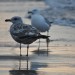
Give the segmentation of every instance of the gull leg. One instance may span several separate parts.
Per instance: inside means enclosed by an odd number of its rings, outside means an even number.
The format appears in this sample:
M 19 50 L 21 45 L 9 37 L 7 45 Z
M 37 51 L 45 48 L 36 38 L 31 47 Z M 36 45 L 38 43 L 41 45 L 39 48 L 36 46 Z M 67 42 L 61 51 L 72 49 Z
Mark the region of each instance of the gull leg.
M 27 58 L 27 72 L 28 70 L 28 55 L 29 43 L 27 46 L 27 56 L 26 54 Z
M 25 56 L 29 56 L 28 55 L 29 43 L 27 46 L 27 55 Z
M 22 56 L 21 53 L 21 42 L 20 45 L 20 56 Z
M 47 32 L 47 36 L 49 36 L 49 29 Z
M 21 58 L 20 56 L 19 63 L 19 70 L 21 70 Z
M 48 38 L 46 39 L 47 45 L 47 55 L 48 57 L 48 52 L 49 48 L 48 50 L 49 44 L 49 40 L 48 42 L 49 39 Z
M 38 56 L 39 54 L 40 44 L 40 40 L 39 38 L 39 42 L 38 51 Z
M 49 48 L 48 50 L 49 44 L 49 38 L 46 39 L 47 47 L 47 55 L 48 57 L 48 52 Z M 47 31 L 47 36 L 49 36 L 49 31 Z
M 19 71 L 21 68 L 21 55 L 22 57 L 21 52 L 21 42 L 20 45 L 20 54 L 19 65 Z

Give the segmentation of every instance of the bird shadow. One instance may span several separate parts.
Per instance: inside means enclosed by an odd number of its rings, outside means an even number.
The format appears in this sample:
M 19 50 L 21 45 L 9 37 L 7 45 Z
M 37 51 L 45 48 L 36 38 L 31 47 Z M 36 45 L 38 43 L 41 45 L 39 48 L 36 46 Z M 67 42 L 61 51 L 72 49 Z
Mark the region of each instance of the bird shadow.
M 48 67 L 48 64 L 47 63 L 37 62 L 31 62 L 31 64 L 30 69 L 33 70 L 38 70 L 38 68 L 44 68 Z
M 13 55 L 0 55 L 0 61 L 3 60 L 19 60 L 20 58 L 21 57 L 17 55 L 11 56 Z M 23 56 L 22 55 L 21 60 L 26 60 L 26 58 L 27 57 Z
M 47 54 L 47 49 L 46 51 L 46 49 L 40 49 L 38 52 L 38 49 L 31 52 L 34 54 L 38 54 L 36 55 L 40 54 L 38 55 L 43 55 Z M 49 52 L 50 52 L 52 51 L 48 51 Z
M 38 75 L 38 73 L 34 70 L 10 70 L 9 73 L 11 75 Z

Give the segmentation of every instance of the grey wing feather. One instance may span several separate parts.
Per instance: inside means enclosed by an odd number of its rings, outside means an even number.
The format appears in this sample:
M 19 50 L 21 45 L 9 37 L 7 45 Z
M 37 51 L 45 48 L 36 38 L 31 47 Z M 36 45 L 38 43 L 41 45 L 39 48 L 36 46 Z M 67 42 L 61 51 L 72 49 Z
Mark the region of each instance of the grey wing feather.
M 15 36 L 19 36 L 17 37 L 22 36 L 23 36 L 25 31 L 26 30 L 22 28 L 24 27 L 20 25 L 19 27 L 19 25 L 17 26 L 12 25 L 10 29 L 10 33 Z
M 50 27 L 53 22 L 51 22 L 46 18 L 44 18 L 46 22 Z
M 46 18 L 44 18 L 46 22 L 46 23 L 50 24 L 49 20 Z
M 43 16 L 46 22 L 50 27 L 53 22 L 50 22 L 46 17 L 45 11 L 43 10 L 41 10 L 40 14 Z
M 16 29 L 13 27 L 11 27 L 10 32 L 11 34 L 15 36 L 20 37 L 27 35 L 35 35 L 39 34 L 39 33 L 36 28 L 35 28 L 30 25 L 28 25 L 24 24 L 26 25 L 21 25 L 21 26 L 18 30 L 18 26 Z

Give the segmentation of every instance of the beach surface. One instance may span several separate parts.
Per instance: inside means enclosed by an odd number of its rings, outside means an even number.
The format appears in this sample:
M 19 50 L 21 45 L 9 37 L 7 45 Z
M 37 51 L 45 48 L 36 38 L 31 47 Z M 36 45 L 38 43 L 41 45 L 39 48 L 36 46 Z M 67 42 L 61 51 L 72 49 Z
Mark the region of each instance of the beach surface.
M 34 70 L 36 71 L 36 75 L 75 75 L 75 27 L 66 26 L 62 26 L 57 24 L 52 24 L 49 34 L 51 36 L 50 39 L 48 57 L 47 55 L 46 40 L 42 40 L 41 38 L 41 43 L 40 52 L 38 56 L 38 50 L 37 52 L 38 46 L 38 40 L 31 44 L 29 50 L 29 63 L 28 61 L 29 66 L 29 70 Z M 22 56 L 20 61 L 19 50 L 19 44 L 14 41 L 11 36 L 9 32 L 9 30 L 11 23 L 5 23 L 5 19 L 11 18 L 13 16 L 20 16 L 22 17 L 24 22 L 26 23 L 30 23 L 30 21 L 24 18 L 26 15 L 28 10 L 34 8 L 34 7 L 42 9 L 45 9 L 46 7 L 45 3 L 41 1 L 42 2 L 36 2 L 32 1 L 32 2 L 2 2 L 0 4 L 1 8 L 0 6 L 0 75 L 14 75 L 16 74 L 12 74 L 11 71 L 15 70 L 19 70 L 19 65 L 21 62 L 21 66 L 20 69 L 22 70 L 26 70 L 27 63 L 26 60 L 26 45 L 23 45 L 22 43 Z M 46 35 L 46 33 L 41 33 L 44 34 Z

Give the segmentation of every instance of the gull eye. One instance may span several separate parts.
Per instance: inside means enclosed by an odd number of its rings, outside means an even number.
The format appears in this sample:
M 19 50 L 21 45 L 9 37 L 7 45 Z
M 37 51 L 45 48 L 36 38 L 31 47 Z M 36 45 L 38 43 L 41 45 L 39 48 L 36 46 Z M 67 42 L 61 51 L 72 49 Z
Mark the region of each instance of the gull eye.
M 14 18 L 14 20 L 18 20 L 18 18 Z
M 33 11 L 37 11 L 35 8 Z

